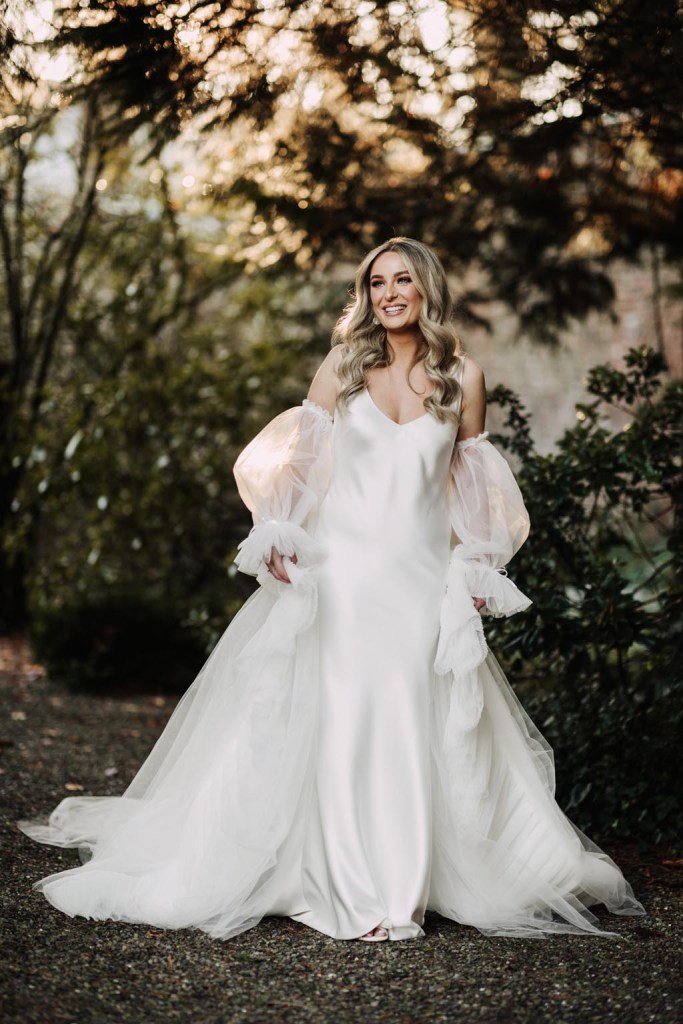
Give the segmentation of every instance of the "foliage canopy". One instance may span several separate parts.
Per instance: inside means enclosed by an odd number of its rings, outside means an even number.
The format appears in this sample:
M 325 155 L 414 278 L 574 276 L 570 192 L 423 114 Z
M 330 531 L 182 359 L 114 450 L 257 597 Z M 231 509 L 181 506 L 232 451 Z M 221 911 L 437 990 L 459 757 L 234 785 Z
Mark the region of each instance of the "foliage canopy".
M 143 0 L 66 0 L 57 10 L 53 32 L 44 43 L 53 54 L 72 55 L 72 78 L 59 89 L 60 102 L 83 99 L 100 105 L 100 137 L 110 145 L 133 139 L 156 154 L 178 138 L 220 157 L 200 175 L 216 203 L 241 195 L 281 240 L 280 258 L 309 266 L 345 249 L 365 247 L 395 233 L 415 235 L 438 246 L 454 268 L 480 267 L 481 281 L 461 302 L 477 318 L 486 299 L 501 299 L 517 312 L 523 329 L 549 341 L 569 319 L 609 303 L 612 292 L 604 261 L 617 257 L 636 258 L 644 245 L 662 245 L 669 259 L 680 260 L 683 153 L 680 143 L 683 44 L 681 7 L 673 0 L 644 5 L 639 0 L 551 3 L 493 0 L 398 0 L 390 3 L 308 0 L 195 0 L 182 4 Z M 4 41 L 24 77 L 31 72 L 21 44 L 21 18 L 7 21 Z

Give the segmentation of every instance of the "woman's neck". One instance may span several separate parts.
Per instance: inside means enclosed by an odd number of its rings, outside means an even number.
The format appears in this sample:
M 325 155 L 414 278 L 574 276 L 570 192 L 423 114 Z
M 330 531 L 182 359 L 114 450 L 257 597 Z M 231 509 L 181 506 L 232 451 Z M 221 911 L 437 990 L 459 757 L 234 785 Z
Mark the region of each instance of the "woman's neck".
M 425 346 L 424 338 L 416 327 L 413 331 L 397 332 L 387 332 L 387 340 L 388 346 L 393 356 L 393 363 L 398 367 L 406 368 L 414 364 L 416 358 Z

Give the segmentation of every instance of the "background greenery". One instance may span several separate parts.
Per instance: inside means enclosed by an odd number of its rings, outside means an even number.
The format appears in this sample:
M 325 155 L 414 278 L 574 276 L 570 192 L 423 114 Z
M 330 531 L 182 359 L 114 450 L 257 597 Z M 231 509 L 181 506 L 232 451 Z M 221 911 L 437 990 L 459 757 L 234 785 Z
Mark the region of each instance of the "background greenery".
M 577 425 L 565 432 L 552 455 L 537 455 L 530 440 L 528 417 L 514 395 L 501 387 L 491 397 L 506 407 L 509 432 L 495 439 L 521 462 L 519 477 L 532 522 L 531 536 L 513 563 L 514 577 L 535 602 L 528 613 L 495 623 L 488 636 L 522 695 L 523 702 L 558 754 L 560 799 L 579 822 L 597 831 L 679 842 L 682 816 L 680 739 L 682 734 L 681 655 L 683 648 L 683 382 L 662 382 L 663 361 L 652 349 L 630 350 L 624 372 L 605 365 L 594 368 L 588 381 L 589 402 L 578 407 Z M 606 413 L 616 405 L 626 421 L 618 431 L 606 426 Z
M 683 175 L 680 112 L 683 101 L 681 13 L 674 0 L 646 6 L 634 0 L 564 3 L 470 0 L 376 3 L 250 0 L 176 5 L 152 1 L 68 0 L 60 5 L 0 1 L 0 129 L 0 621 L 5 629 L 28 629 L 50 670 L 77 686 L 183 688 L 250 589 L 232 570 L 235 547 L 250 525 L 233 487 L 231 466 L 239 449 L 271 415 L 300 400 L 345 298 L 354 263 L 367 247 L 394 233 L 416 235 L 438 247 L 456 281 L 461 325 L 486 325 L 500 305 L 515 316 L 520 334 L 553 346 L 569 323 L 613 304 L 610 268 L 616 258 L 649 266 L 657 290 L 680 296 Z M 651 349 L 632 352 L 625 367 L 596 366 L 576 422 L 548 456 L 534 450 L 528 416 L 518 398 L 501 387 L 490 396 L 509 418 L 500 440 L 518 466 L 534 529 L 513 570 L 535 602 L 531 613 L 492 629 L 491 640 L 558 753 L 560 794 L 579 824 L 595 832 L 673 840 L 680 832 L 680 592 L 681 395 L 663 360 L 662 323 L 655 317 Z

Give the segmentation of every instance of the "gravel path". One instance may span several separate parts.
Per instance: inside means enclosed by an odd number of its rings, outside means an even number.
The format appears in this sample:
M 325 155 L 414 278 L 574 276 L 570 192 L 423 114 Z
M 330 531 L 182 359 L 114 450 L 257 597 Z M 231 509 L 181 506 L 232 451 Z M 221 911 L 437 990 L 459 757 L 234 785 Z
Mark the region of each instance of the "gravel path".
M 55 911 L 30 885 L 35 879 L 78 862 L 75 852 L 42 847 L 25 838 L 14 826 L 15 819 L 47 812 L 67 793 L 115 794 L 121 792 L 161 730 L 174 704 L 173 698 L 134 695 L 126 698 L 75 696 L 47 680 L 39 667 L 31 664 L 21 641 L 0 640 L 0 686 L 4 711 L 0 733 L 3 792 L 3 862 L 6 878 L 2 893 L 2 1024 L 243 1024 L 301 1024 L 373 1022 L 377 1024 L 415 1024 L 445 1022 L 504 1024 L 598 1022 L 678 1024 L 683 1020 L 683 917 L 682 913 L 683 864 L 666 851 L 604 844 L 621 865 L 649 913 L 646 918 L 620 918 L 598 913 L 604 923 L 623 936 L 623 941 L 561 936 L 539 940 L 491 938 L 428 914 L 425 940 L 374 944 L 334 941 L 286 919 L 267 918 L 260 926 L 225 943 L 195 931 L 168 932 L 143 926 L 71 920 Z

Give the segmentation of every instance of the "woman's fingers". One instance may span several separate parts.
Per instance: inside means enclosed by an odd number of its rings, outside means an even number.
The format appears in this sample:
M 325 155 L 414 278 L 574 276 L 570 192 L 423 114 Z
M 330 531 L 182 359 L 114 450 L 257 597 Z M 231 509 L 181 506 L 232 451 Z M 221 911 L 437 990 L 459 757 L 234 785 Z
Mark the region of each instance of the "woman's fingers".
M 474 598 L 473 603 L 476 611 L 480 611 L 484 608 L 486 603 L 485 599 L 481 598 Z
M 285 583 L 289 583 L 291 582 L 288 576 L 284 565 L 284 561 L 282 556 L 274 547 L 271 551 L 270 572 L 278 581 Z
M 285 583 L 292 583 L 285 568 L 283 556 L 273 547 L 271 551 L 270 559 L 267 563 L 268 568 L 272 576 L 279 581 Z M 290 560 L 295 564 L 297 563 L 297 556 L 293 554 Z

